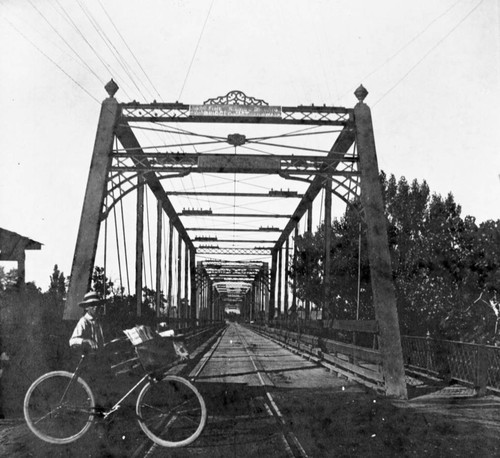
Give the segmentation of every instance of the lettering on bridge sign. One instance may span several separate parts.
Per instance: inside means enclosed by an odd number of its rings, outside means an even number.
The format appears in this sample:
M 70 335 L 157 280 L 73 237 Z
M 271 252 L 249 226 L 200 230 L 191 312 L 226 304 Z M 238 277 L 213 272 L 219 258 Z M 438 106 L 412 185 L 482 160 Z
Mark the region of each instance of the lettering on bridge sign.
M 241 105 L 190 105 L 189 116 L 196 116 L 221 117 L 265 117 L 282 118 L 282 111 L 280 106 L 263 106 Z

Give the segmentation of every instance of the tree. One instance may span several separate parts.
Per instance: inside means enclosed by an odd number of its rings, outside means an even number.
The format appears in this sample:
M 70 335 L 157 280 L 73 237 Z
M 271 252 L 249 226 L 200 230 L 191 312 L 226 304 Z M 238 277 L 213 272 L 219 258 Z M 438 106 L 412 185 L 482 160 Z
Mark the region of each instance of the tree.
M 0 290 L 3 291 L 10 289 L 18 285 L 18 273 L 17 269 L 12 269 L 7 272 L 5 272 L 4 266 L 0 266 Z
M 490 302 L 497 302 L 496 296 L 500 289 L 500 221 L 488 221 L 478 226 L 473 217 L 462 217 L 460 208 L 451 193 L 444 197 L 431 193 L 427 183 L 413 180 L 410 185 L 403 176 L 399 179 L 380 173 L 386 212 L 389 242 L 400 323 L 403 333 L 418 335 L 432 334 L 444 338 L 458 338 L 486 342 L 496 342 L 498 329 L 496 312 Z M 327 279 L 323 278 L 325 227 L 321 226 L 314 234 L 305 234 L 296 239 L 298 253 L 296 265 L 292 267 L 292 274 L 296 277 L 298 298 L 320 304 L 328 304 L 330 313 L 337 319 L 355 318 L 358 288 L 359 218 L 356 209 L 357 202 L 353 202 L 342 218 L 333 221 L 328 233 L 331 238 L 331 276 Z M 370 277 L 364 229 L 362 224 L 361 236 L 360 289 L 360 318 L 373 318 L 369 283 Z M 323 297 L 324 280 L 329 282 L 331 294 L 328 298 Z M 483 291 L 486 304 L 473 302 Z
M 66 294 L 66 279 L 63 273 L 59 271 L 57 263 L 54 267 L 53 273 L 50 277 L 50 283 L 48 292 L 56 295 L 63 298 Z
M 356 318 L 358 294 L 358 279 L 360 283 L 360 314 L 365 318 L 371 318 L 374 314 L 366 305 L 371 293 L 368 287 L 369 273 L 366 245 L 366 239 L 363 235 L 360 248 L 358 241 L 360 232 L 359 215 L 354 205 L 348 209 L 342 218 L 334 220 L 331 226 L 327 229 L 331 240 L 331 261 L 330 275 L 327 280 L 330 284 L 329 295 L 325 298 L 324 257 L 324 242 L 325 226 L 321 225 L 314 234 L 307 233 L 295 238 L 297 250 L 297 259 L 295 264 L 290 267 L 290 278 L 295 278 L 297 289 L 297 297 L 302 300 L 308 300 L 319 306 L 324 307 L 327 303 L 330 316 L 342 319 L 352 319 Z M 359 278 L 358 276 L 358 257 L 361 253 Z
M 102 267 L 95 266 L 92 275 L 92 286 L 93 290 L 97 292 L 101 298 L 106 299 L 115 294 L 115 292 L 113 288 L 114 284 L 105 274 L 105 269 Z

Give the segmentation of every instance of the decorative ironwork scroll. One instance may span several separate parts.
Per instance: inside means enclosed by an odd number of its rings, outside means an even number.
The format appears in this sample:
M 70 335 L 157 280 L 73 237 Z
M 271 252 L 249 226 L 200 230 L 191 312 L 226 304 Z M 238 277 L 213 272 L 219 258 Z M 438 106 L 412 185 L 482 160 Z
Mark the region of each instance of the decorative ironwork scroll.
M 215 97 L 215 98 L 208 99 L 202 104 L 207 105 L 235 105 L 258 106 L 268 106 L 269 104 L 263 100 L 248 96 L 241 91 L 235 90 L 231 91 L 224 96 Z

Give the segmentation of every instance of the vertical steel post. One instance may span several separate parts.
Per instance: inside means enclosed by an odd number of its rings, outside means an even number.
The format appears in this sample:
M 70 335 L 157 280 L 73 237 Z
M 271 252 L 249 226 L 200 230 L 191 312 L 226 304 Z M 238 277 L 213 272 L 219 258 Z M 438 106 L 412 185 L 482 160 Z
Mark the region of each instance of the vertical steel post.
M 185 244 L 184 257 L 184 302 L 182 314 L 183 321 L 189 319 L 190 315 L 189 302 L 188 298 L 189 296 L 189 268 L 190 250 L 187 244 Z
M 270 304 L 270 286 L 269 281 L 270 283 L 269 272 L 269 264 L 265 263 L 263 267 L 263 299 L 264 307 L 263 309 L 265 313 L 264 312 L 264 317 L 266 321 L 268 320 Z
M 287 237 L 285 245 L 285 249 L 284 272 L 284 304 L 283 311 L 286 318 L 288 317 L 289 293 L 289 287 L 288 283 L 289 275 L 288 269 L 289 263 L 289 237 Z
M 265 303 L 264 305 L 264 274 L 262 270 L 261 271 L 259 277 L 259 281 L 258 286 L 259 296 L 258 300 L 259 304 L 259 319 L 261 319 L 263 315 Z
M 155 274 L 156 282 L 156 317 L 158 318 L 160 316 L 161 304 L 162 300 L 161 293 L 161 279 L 162 269 L 161 265 L 162 255 L 162 234 L 163 226 L 162 224 L 163 210 L 161 202 L 158 199 L 157 204 L 157 225 L 156 232 L 157 230 L 156 255 L 156 270 Z
M 67 320 L 78 320 L 81 316 L 81 311 L 78 304 L 90 287 L 92 272 L 94 266 L 99 234 L 101 213 L 105 196 L 108 171 L 110 166 L 114 135 L 114 131 L 120 112 L 119 105 L 113 96 L 117 88 L 113 90 L 108 87 L 111 82 L 105 87 L 110 97 L 104 100 L 102 104 L 84 200 L 80 221 L 72 267 L 67 299 L 65 306 L 63 318 Z
M 255 320 L 255 279 L 254 282 L 252 284 L 251 292 L 250 311 L 250 319 L 251 321 Z
M 278 318 L 281 318 L 281 314 L 282 308 L 281 309 L 282 297 L 282 265 L 283 247 L 280 247 L 278 254 L 278 284 L 277 305 L 277 312 Z
M 363 101 L 367 94 L 366 89 L 361 86 L 354 92 L 359 101 L 354 108 L 354 115 L 357 137 L 357 143 L 361 176 L 361 201 L 364 209 L 367 234 L 368 251 L 374 306 L 379 328 L 379 343 L 383 366 L 386 395 L 392 397 L 406 399 L 407 395 L 405 375 L 395 294 L 384 210 L 375 145 L 371 113 L 370 109 Z
M 168 281 L 167 304 L 167 318 L 169 318 L 172 305 L 172 282 L 173 274 L 172 255 L 173 247 L 174 229 L 173 224 L 171 220 L 169 220 L 169 234 L 168 257 Z
M 204 319 L 205 323 L 207 322 L 208 318 L 208 302 L 209 284 L 207 276 L 204 273 L 204 280 L 203 295 L 203 299 Z
M 254 286 L 254 319 L 258 319 L 259 315 L 260 308 L 259 297 L 260 276 L 260 275 L 260 270 L 255 277 Z
M 144 193 L 145 191 L 143 178 L 140 174 L 137 179 L 138 190 L 137 193 L 137 201 L 136 210 L 137 214 L 136 221 L 136 246 L 135 269 L 135 280 L 136 302 L 136 316 L 140 317 L 142 313 L 142 293 L 143 285 L 142 281 L 143 259 L 143 240 L 144 218 Z
M 322 315 L 323 321 L 332 318 L 329 303 L 331 286 L 330 283 L 331 261 L 331 243 L 330 230 L 331 226 L 332 196 L 331 189 L 332 191 L 332 182 L 331 177 L 327 177 L 325 183 L 325 200 L 324 239 L 325 246 L 324 263 L 324 298 L 323 313 Z
M 310 202 L 308 206 L 307 215 L 307 226 L 306 230 L 308 234 L 312 234 L 312 202 Z M 306 298 L 305 305 L 305 319 L 309 321 L 310 315 L 310 310 L 311 306 L 310 301 Z M 307 267 L 306 271 L 308 275 L 310 274 L 309 270 L 310 260 L 309 262 L 310 256 L 310 255 L 308 251 L 306 251 L 305 256 L 305 260 Z
M 292 306 L 291 308 L 294 314 L 297 310 L 297 277 L 295 269 L 294 270 L 293 278 L 292 301 Z M 299 234 L 299 230 L 298 223 L 295 227 L 294 235 L 293 254 L 293 264 L 294 268 L 295 268 L 297 261 L 297 241 Z
M 205 316 L 204 315 L 204 308 L 205 304 L 204 297 L 205 281 L 205 277 L 201 269 L 201 262 L 198 262 L 197 265 L 198 277 L 199 281 L 198 288 L 198 299 L 199 297 L 198 305 L 198 318 L 203 326 Z
M 194 248 L 189 251 L 190 265 L 190 280 L 191 284 L 190 301 L 190 318 L 192 326 L 196 326 L 197 322 L 197 274 L 195 254 Z
M 213 323 L 214 319 L 214 309 L 213 298 L 214 300 L 213 293 L 213 285 L 211 280 L 209 278 L 208 283 L 209 288 L 208 291 L 208 299 L 209 319 L 210 323 Z
M 182 239 L 178 233 L 177 256 L 177 298 L 176 302 L 177 308 L 177 318 L 180 318 L 181 313 L 181 290 L 182 282 L 181 284 L 182 277 L 181 273 L 182 269 Z
M 269 307 L 268 320 L 274 320 L 275 313 L 276 287 L 276 281 L 277 259 L 277 251 L 273 249 L 272 252 L 271 271 L 270 280 L 269 303 Z

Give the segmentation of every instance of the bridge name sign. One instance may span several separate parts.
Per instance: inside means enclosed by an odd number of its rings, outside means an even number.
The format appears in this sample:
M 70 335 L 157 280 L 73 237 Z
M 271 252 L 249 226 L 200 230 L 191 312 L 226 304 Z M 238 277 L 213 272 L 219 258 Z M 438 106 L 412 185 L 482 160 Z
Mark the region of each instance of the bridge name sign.
M 241 105 L 234 104 L 236 105 L 189 105 L 189 112 L 190 116 L 228 117 L 257 117 L 280 118 L 282 117 L 282 110 L 280 106 L 263 106 Z

